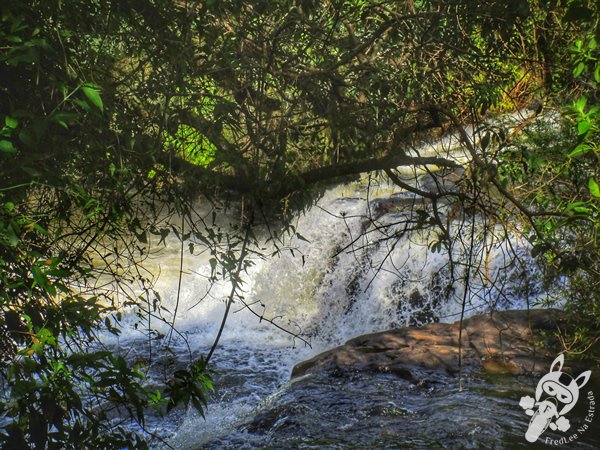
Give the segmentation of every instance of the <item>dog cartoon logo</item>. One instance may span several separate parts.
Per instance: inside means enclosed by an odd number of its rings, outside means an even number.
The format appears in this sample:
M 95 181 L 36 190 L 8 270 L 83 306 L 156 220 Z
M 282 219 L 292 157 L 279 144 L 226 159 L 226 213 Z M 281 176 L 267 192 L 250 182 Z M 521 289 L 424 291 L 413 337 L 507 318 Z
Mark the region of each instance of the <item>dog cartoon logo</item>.
M 565 416 L 575 405 L 579 398 L 579 391 L 588 381 L 591 375 L 591 371 L 582 372 L 575 380 L 568 374 L 561 371 L 564 363 L 564 355 L 559 355 L 553 362 L 549 372 L 540 379 L 536 388 L 535 400 L 529 396 L 523 396 L 519 404 L 531 418 L 525 437 L 528 442 L 535 442 L 549 426 L 552 431 L 558 430 L 565 433 L 570 427 L 570 422 Z

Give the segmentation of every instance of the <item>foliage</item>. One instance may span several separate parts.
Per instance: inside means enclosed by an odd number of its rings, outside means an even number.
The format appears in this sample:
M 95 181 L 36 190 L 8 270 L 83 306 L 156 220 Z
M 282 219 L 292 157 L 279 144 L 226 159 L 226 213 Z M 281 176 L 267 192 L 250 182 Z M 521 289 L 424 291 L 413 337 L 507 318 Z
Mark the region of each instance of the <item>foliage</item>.
M 600 151 L 599 143 L 600 119 L 600 107 L 598 94 L 600 85 L 600 55 L 597 44 L 599 19 L 598 7 L 595 3 L 571 2 L 560 26 L 567 37 L 564 58 L 568 63 L 561 67 L 563 80 L 555 95 L 560 114 L 551 120 L 539 121 L 526 128 L 524 134 L 510 143 L 505 143 L 499 159 L 500 174 L 504 182 L 529 212 L 524 229 L 533 245 L 533 253 L 542 265 L 549 284 L 563 284 L 566 274 L 567 280 L 558 303 L 566 309 L 569 319 L 569 325 L 561 337 L 565 350 L 587 357 L 599 358 L 597 343 L 600 339 L 598 306 L 600 287 L 600 271 L 597 264 L 600 259 L 600 191 L 598 187 Z
M 118 9 L 118 4 L 66 2 L 4 2 L 0 8 L 0 78 L 2 82 L 0 118 L 2 122 L 0 152 L 2 172 L 0 194 L 0 330 L 3 337 L 0 410 L 0 443 L 6 448 L 146 448 L 145 438 L 114 421 L 116 416 L 129 417 L 144 429 L 146 410 L 153 406 L 163 411 L 180 403 L 180 392 L 164 384 L 164 402 L 157 402 L 156 393 L 148 390 L 142 373 L 123 358 L 105 348 L 99 338 L 102 333 L 119 334 L 120 297 L 126 296 L 125 304 L 136 305 L 145 316 L 157 313 L 150 305 L 150 290 L 141 298 L 126 293 L 120 285 L 129 283 L 143 253 L 153 205 L 158 199 L 169 200 L 178 195 L 162 171 L 150 181 L 146 175 L 164 155 L 149 144 L 148 125 L 141 121 L 131 104 L 117 106 L 116 92 L 121 88 L 110 72 L 123 52 L 133 51 L 136 44 L 122 41 L 114 46 L 104 44 L 107 32 L 124 33 L 132 27 L 131 11 Z M 203 409 L 211 380 L 204 366 L 193 365 L 189 370 L 181 369 L 175 377 L 187 379 L 187 386 L 201 385 L 187 394 L 196 408 Z M 114 279 L 118 287 L 92 288 L 102 276 Z M 94 14 L 108 18 L 106 23 L 90 20 Z M 152 53 L 149 39 L 139 51 Z M 105 238 L 113 239 L 115 248 L 103 246 Z
M 167 148 L 171 147 L 175 148 L 175 154 L 179 157 L 197 166 L 206 167 L 215 159 L 216 147 L 203 135 L 193 128 L 188 125 L 182 124 L 177 129 L 173 135 L 168 135 L 165 139 L 165 145 Z
M 148 287 L 141 296 L 127 289 L 128 283 L 145 278 L 140 265 L 149 250 L 150 234 L 164 240 L 173 230 L 183 243 L 193 238 L 210 252 L 213 275 L 233 280 L 232 300 L 245 267 L 244 254 L 256 210 L 287 208 L 291 195 L 312 185 L 382 169 L 392 178 L 398 165 L 454 167 L 445 157 L 425 157 L 414 151 L 415 145 L 467 122 L 478 123 L 488 115 L 539 103 L 541 108 L 569 105 L 564 114 L 572 123 L 564 132 L 532 133 L 525 139 L 486 129 L 479 143 L 470 143 L 471 160 L 466 192 L 444 194 L 463 202 L 464 211 L 483 211 L 508 226 L 517 222 L 553 275 L 573 273 L 598 292 L 598 117 L 598 5 L 589 1 L 457 0 L 320 2 L 283 0 L 277 2 L 136 0 L 131 2 L 66 0 L 34 1 L 8 0 L 0 5 L 0 332 L 4 363 L 0 375 L 4 387 L 0 407 L 0 440 L 5 446 L 23 448 L 141 448 L 144 440 L 113 420 L 125 412 L 144 429 L 146 411 L 153 407 L 163 411 L 184 403 L 203 411 L 212 384 L 205 359 L 174 373 L 157 392 L 146 385 L 142 369 L 104 347 L 98 337 L 103 333 L 119 334 L 122 306 L 133 307 L 143 320 L 161 319 L 160 297 Z M 194 217 L 191 200 L 201 193 L 218 203 L 224 196 L 243 197 L 245 226 L 227 233 Z M 436 249 L 451 242 L 439 217 L 429 220 L 441 229 Z M 595 301 L 574 300 L 574 304 L 598 318 Z M 96 286 L 99 279 L 108 279 L 107 289 Z M 182 226 L 172 225 L 176 215 Z

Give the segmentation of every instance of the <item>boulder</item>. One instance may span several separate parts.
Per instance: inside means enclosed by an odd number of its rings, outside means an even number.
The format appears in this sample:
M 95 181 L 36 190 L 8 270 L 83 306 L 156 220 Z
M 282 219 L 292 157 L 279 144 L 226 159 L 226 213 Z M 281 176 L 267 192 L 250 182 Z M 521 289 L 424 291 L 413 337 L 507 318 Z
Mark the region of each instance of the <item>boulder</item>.
M 425 371 L 429 379 L 434 372 L 453 375 L 459 372 L 459 352 L 461 352 L 463 370 L 501 374 L 527 374 L 547 371 L 550 363 L 557 353 L 556 349 L 540 348 L 540 335 L 551 335 L 562 320 L 561 311 L 551 309 L 501 311 L 472 317 L 464 320 L 462 326 L 461 346 L 459 342 L 460 321 L 450 324 L 434 323 L 421 327 L 409 327 L 365 335 L 352 339 L 345 344 L 320 354 L 309 360 L 296 365 L 292 372 L 292 378 L 312 373 L 327 373 L 335 375 L 356 372 L 390 372 L 410 381 L 422 380 Z

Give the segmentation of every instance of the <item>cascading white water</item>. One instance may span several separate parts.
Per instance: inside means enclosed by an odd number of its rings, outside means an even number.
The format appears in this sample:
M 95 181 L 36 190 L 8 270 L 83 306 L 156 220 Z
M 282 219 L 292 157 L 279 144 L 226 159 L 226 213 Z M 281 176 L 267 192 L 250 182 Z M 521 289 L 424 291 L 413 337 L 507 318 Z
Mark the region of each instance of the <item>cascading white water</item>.
M 430 231 L 419 231 L 381 241 L 385 238 L 397 230 L 392 224 L 384 233 L 371 229 L 366 233 L 369 203 L 364 183 L 357 182 L 332 188 L 311 208 L 299 217 L 296 226 L 306 240 L 292 238 L 288 245 L 293 249 L 264 260 L 254 259 L 254 265 L 244 278 L 245 301 L 268 318 L 272 318 L 289 330 L 310 337 L 315 351 L 339 343 L 357 335 L 387 328 L 422 323 L 423 309 L 431 312 L 430 317 L 444 321 L 455 321 L 461 309 L 464 285 L 462 267 L 455 268 L 455 282 L 451 285 L 448 253 L 442 250 L 433 253 L 428 246 L 436 235 Z M 515 251 L 522 260 L 528 261 L 528 245 L 515 237 L 510 241 L 490 242 L 484 253 L 487 262 L 479 262 L 485 275 L 471 278 L 467 307 L 470 312 L 498 304 L 515 307 L 524 306 L 521 285 L 532 283 L 530 295 L 537 293 L 533 265 L 520 265 L 514 261 Z M 209 262 L 186 255 L 186 270 L 177 321 L 178 328 L 194 334 L 193 344 L 200 348 L 210 344 L 216 332 L 230 288 L 229 282 L 213 286 L 208 297 L 198 304 L 198 300 L 208 288 L 206 278 L 210 272 Z M 222 342 L 237 341 L 275 346 L 289 346 L 293 339 L 267 323 L 263 323 L 239 306 L 240 311 L 230 315 Z M 174 272 L 160 279 L 156 289 L 163 293 L 166 308 L 173 309 L 178 280 Z M 370 188 L 369 197 L 374 198 L 389 197 L 394 191 L 390 186 Z M 389 225 L 399 220 L 402 212 L 380 217 L 374 226 Z M 171 252 L 171 260 L 161 259 L 161 266 L 179 267 L 179 252 Z M 468 248 L 456 247 L 453 256 L 455 261 L 466 261 Z M 458 223 L 454 232 L 469 234 L 470 225 L 461 230 Z M 173 240 L 170 245 L 178 247 L 180 242 Z

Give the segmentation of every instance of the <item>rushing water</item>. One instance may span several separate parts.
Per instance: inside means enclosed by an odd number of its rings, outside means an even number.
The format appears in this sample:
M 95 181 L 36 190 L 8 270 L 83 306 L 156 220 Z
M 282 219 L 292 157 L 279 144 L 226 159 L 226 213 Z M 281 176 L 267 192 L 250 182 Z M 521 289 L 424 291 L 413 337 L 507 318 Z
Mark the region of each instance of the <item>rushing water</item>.
M 235 303 L 217 350 L 211 362 L 216 371 L 216 390 L 204 420 L 196 411 L 180 409 L 150 424 L 176 448 L 394 448 L 401 445 L 428 448 L 443 448 L 493 446 L 501 437 L 506 443 L 526 430 L 526 420 L 517 402 L 527 384 L 500 380 L 496 392 L 483 380 L 473 379 L 465 393 L 458 393 L 453 379 L 431 380 L 418 386 L 386 374 L 337 379 L 310 377 L 289 382 L 293 365 L 352 337 L 369 332 L 433 321 L 454 322 L 460 315 L 463 297 L 467 299 L 466 315 L 496 307 L 522 307 L 544 296 L 529 257 L 529 247 L 518 239 L 489 241 L 482 250 L 481 270 L 471 277 L 469 290 L 465 296 L 462 268 L 455 268 L 453 282 L 447 252 L 427 248 L 436 235 L 423 231 L 398 235 L 408 214 L 398 207 L 382 208 L 392 197 L 399 205 L 412 198 L 389 185 L 376 186 L 366 180 L 330 188 L 316 204 L 298 216 L 295 226 L 302 238 L 292 236 L 280 254 L 264 259 L 255 258 L 244 278 L 245 302 L 281 326 L 308 339 L 311 347 L 260 319 Z M 205 354 L 215 338 L 231 286 L 226 281 L 211 286 L 207 281 L 211 269 L 207 256 L 186 254 L 176 324 L 185 339 L 175 336 L 171 345 L 173 352 L 154 355 L 149 377 L 159 377 L 170 363 Z M 180 241 L 167 239 L 167 246 L 146 263 L 147 269 L 160 274 L 156 286 L 168 311 L 174 309 L 178 291 Z M 143 359 L 148 352 L 146 340 L 134 326 L 137 318 L 131 313 L 130 326 L 114 344 L 131 357 Z M 469 249 L 458 246 L 453 251 L 454 260 L 464 260 Z M 158 321 L 152 325 L 165 336 L 169 329 Z M 452 232 L 469 234 L 470 226 Z M 266 246 L 262 252 L 269 255 L 274 248 Z M 377 231 L 380 225 L 392 225 Z

